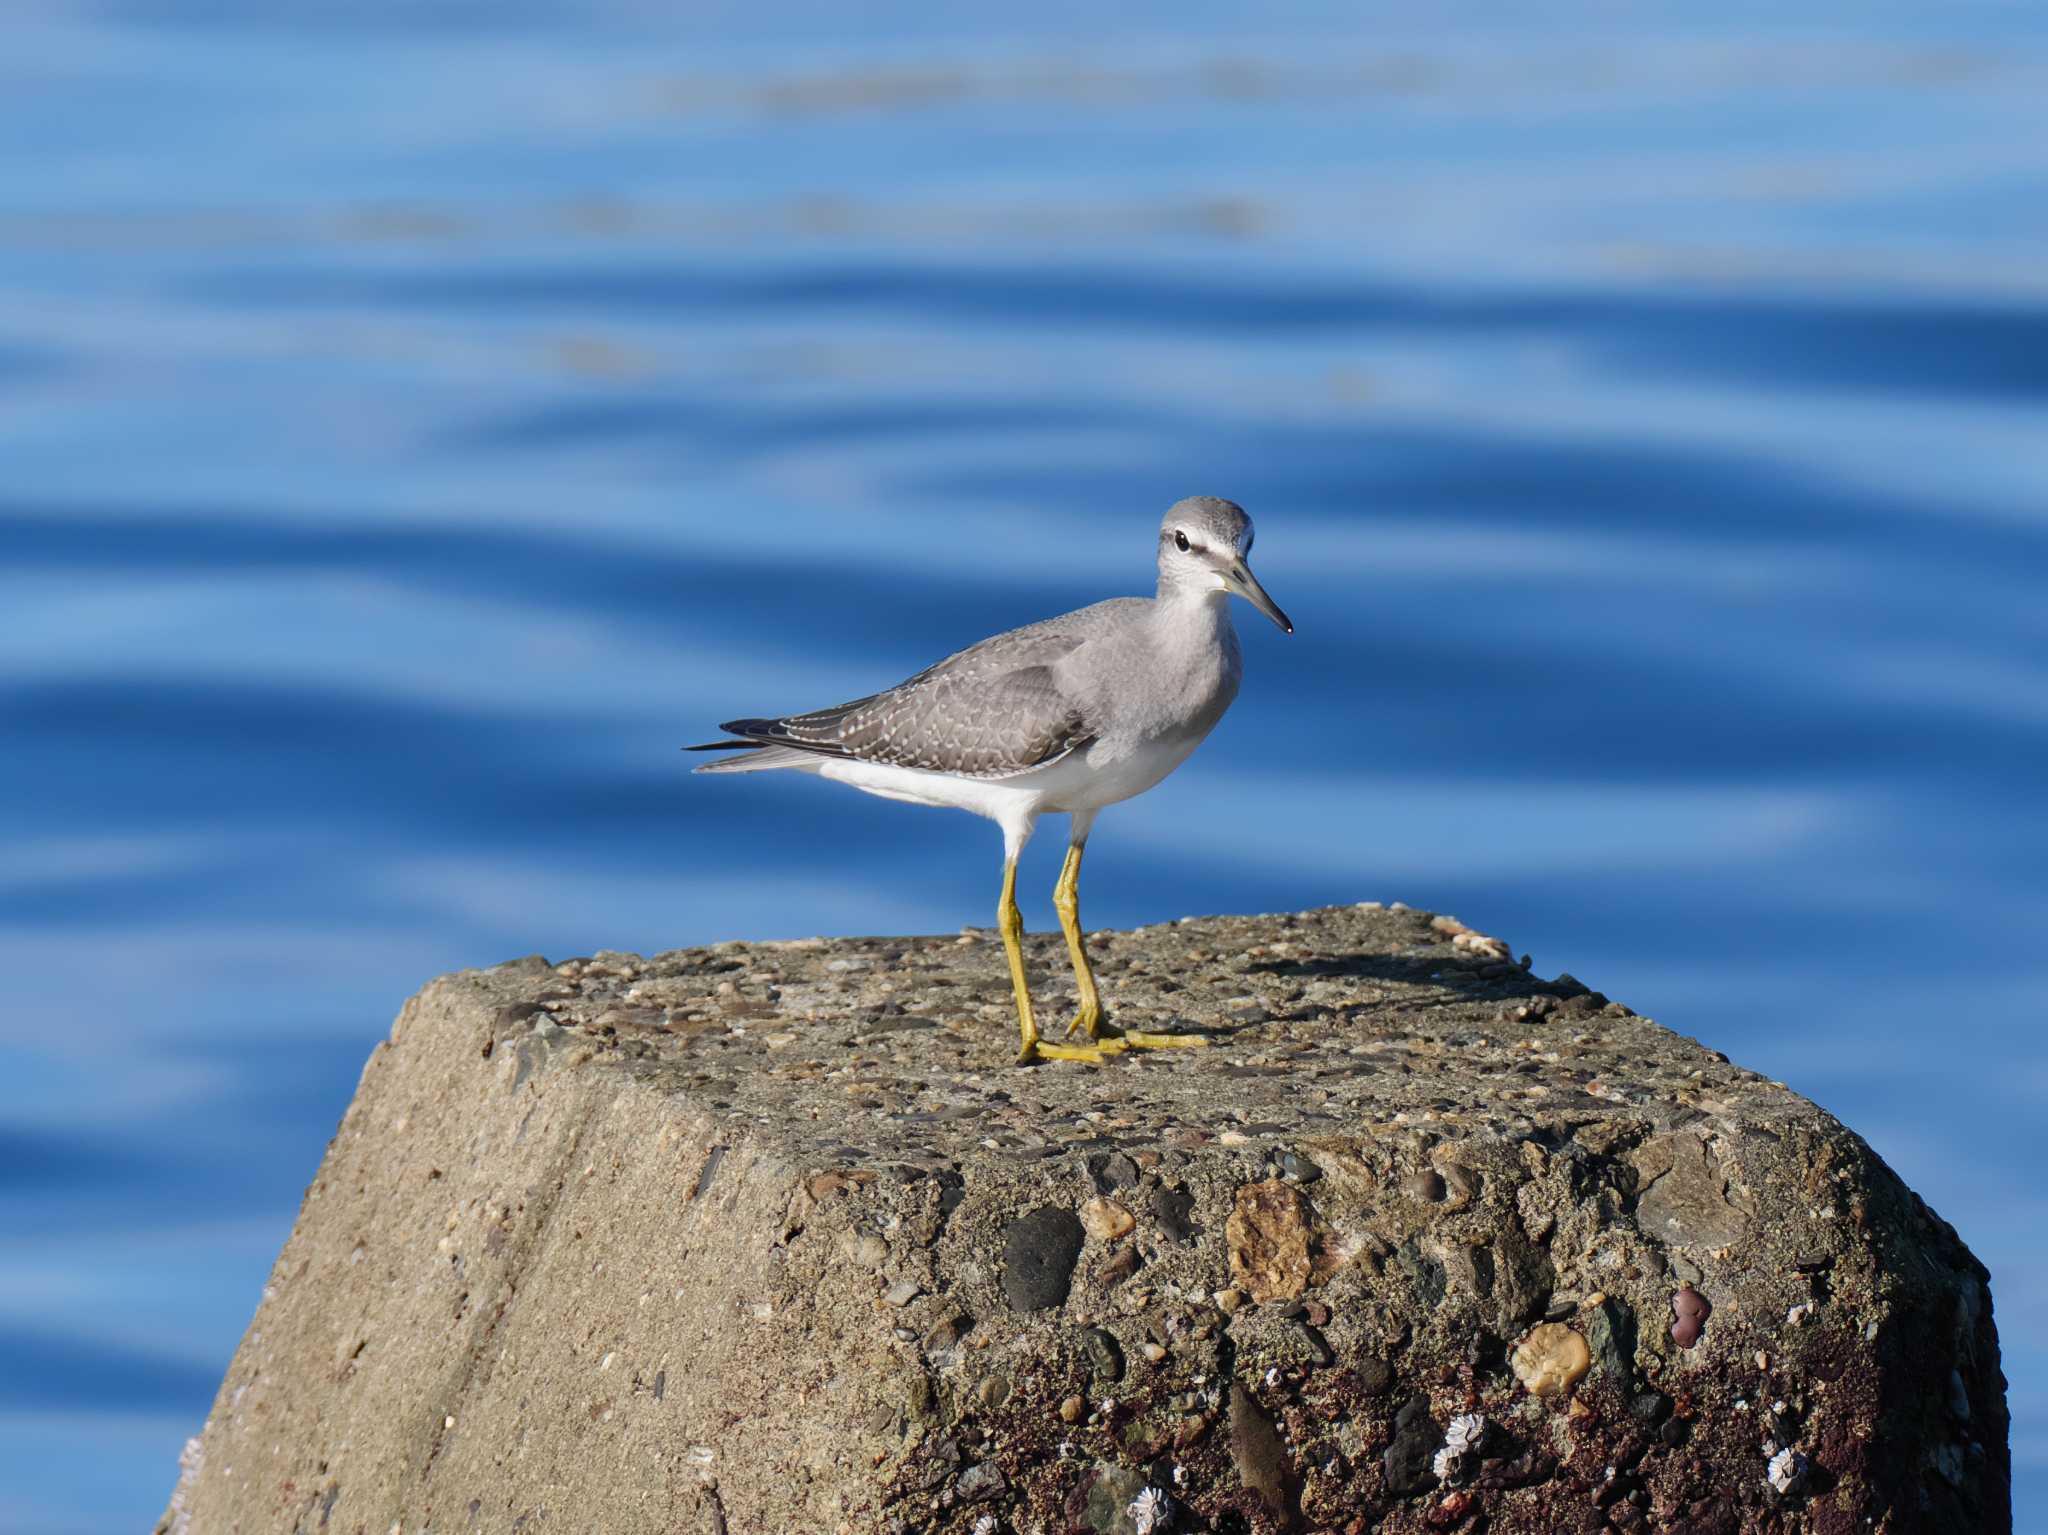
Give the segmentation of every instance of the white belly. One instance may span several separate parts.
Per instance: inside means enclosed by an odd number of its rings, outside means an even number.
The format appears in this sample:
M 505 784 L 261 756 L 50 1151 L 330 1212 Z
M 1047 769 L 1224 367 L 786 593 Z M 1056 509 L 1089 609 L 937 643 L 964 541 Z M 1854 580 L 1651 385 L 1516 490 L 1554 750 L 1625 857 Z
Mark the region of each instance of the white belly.
M 1026 782 L 1041 795 L 1041 810 L 1059 812 L 1096 810 L 1135 796 L 1155 786 L 1180 765 L 1203 739 L 1202 735 L 1155 739 L 1118 754 L 1100 744 L 1017 782 Z
M 818 758 L 815 765 L 803 764 L 821 777 L 846 784 L 878 796 L 911 803 L 963 809 L 1002 822 L 1039 813 L 1039 795 L 1015 781 L 993 781 L 958 778 L 928 771 L 847 759 Z
M 802 766 L 820 776 L 886 798 L 927 805 L 958 808 L 1004 823 L 1041 814 L 1096 810 L 1134 796 L 1156 785 L 1192 753 L 1202 735 L 1152 740 L 1120 753 L 1099 744 L 1043 769 L 1002 780 L 964 779 L 922 770 L 836 758 L 819 758 Z

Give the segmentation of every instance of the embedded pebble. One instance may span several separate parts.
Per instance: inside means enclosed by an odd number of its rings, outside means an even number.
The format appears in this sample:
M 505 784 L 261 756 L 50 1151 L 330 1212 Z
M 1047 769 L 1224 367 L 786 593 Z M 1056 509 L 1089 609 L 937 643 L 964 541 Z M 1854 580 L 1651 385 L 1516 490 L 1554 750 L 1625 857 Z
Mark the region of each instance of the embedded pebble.
M 1515 1349 L 1511 1358 L 1512 1371 L 1527 1391 L 1538 1397 L 1549 1397 L 1567 1390 L 1586 1374 L 1591 1364 L 1591 1353 L 1585 1338 L 1565 1324 L 1545 1322 L 1533 1327 Z
M 1124 1366 L 1122 1350 L 1114 1335 L 1102 1327 L 1092 1327 L 1082 1331 L 1081 1340 L 1089 1356 L 1094 1377 L 1100 1382 L 1115 1382 L 1122 1377 Z
M 1137 1186 L 1140 1179 L 1139 1167 L 1131 1157 L 1120 1151 L 1091 1156 L 1086 1164 L 1091 1181 L 1098 1194 L 1106 1195 Z
M 1117 1249 L 1098 1266 L 1095 1277 L 1107 1288 L 1113 1288 L 1135 1273 L 1140 1263 L 1139 1255 L 1135 1247 L 1126 1245 Z
M 1259 1302 L 1299 1297 L 1313 1272 L 1309 1250 L 1310 1234 L 1306 1208 L 1299 1190 L 1275 1179 L 1240 1187 L 1226 1229 L 1232 1278 Z
M 1046 1309 L 1065 1303 L 1070 1289 L 1073 1268 L 1082 1247 L 1085 1233 L 1080 1221 L 1071 1210 L 1046 1205 L 1013 1221 L 1005 1231 L 1002 1289 L 1011 1309 L 1021 1312 Z
M 1088 1236 L 1099 1241 L 1115 1240 L 1129 1233 L 1135 1226 L 1135 1218 L 1124 1206 L 1098 1195 L 1082 1204 L 1079 1219 Z
M 1409 1175 L 1403 1182 L 1402 1188 L 1410 1197 L 1429 1203 L 1442 1202 L 1446 1193 L 1445 1179 L 1433 1169 L 1423 1169 Z
M 1233 1384 L 1228 1395 L 1228 1426 L 1230 1455 L 1243 1484 L 1261 1497 L 1276 1516 L 1284 1516 L 1286 1509 L 1287 1455 L 1279 1433 L 1257 1400 L 1241 1387 Z
M 1162 1184 L 1154 1194 L 1153 1217 L 1163 1234 L 1176 1244 L 1189 1245 L 1201 1232 L 1202 1228 L 1192 1221 L 1193 1197 L 1184 1191 L 1170 1188 Z
M 1670 1331 L 1672 1339 L 1682 1348 L 1692 1348 L 1698 1341 L 1713 1308 L 1707 1298 L 1688 1284 L 1682 1287 L 1674 1296 L 1671 1303 L 1675 1321 Z
M 1304 1184 L 1315 1182 L 1323 1176 L 1322 1168 L 1307 1158 L 1290 1151 L 1282 1153 L 1278 1159 L 1278 1168 L 1285 1177 Z
M 1006 1480 L 999 1466 L 993 1461 L 982 1461 L 971 1467 L 961 1475 L 955 1487 L 955 1494 L 962 1503 L 972 1503 L 996 1497 L 1005 1490 Z
M 1428 1489 L 1434 1474 L 1431 1463 L 1439 1438 L 1426 1396 L 1418 1393 L 1409 1398 L 1396 1413 L 1393 1436 L 1382 1454 L 1384 1484 L 1388 1491 L 1399 1496 L 1410 1496 Z
M 1445 1196 L 1451 1209 L 1463 1209 L 1473 1201 L 1478 1191 L 1478 1176 L 1469 1168 L 1457 1162 L 1446 1162 L 1441 1169 Z

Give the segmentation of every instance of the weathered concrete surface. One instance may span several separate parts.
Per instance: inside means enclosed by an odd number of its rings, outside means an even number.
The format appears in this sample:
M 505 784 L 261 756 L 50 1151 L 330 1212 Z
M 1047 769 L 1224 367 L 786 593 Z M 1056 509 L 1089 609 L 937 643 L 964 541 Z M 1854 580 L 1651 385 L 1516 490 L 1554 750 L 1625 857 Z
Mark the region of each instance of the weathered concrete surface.
M 1859 1139 L 1809 1102 L 1581 988 L 1500 963 L 1500 946 L 1413 911 L 1353 908 L 1202 921 L 1097 937 L 1106 998 L 1126 1025 L 1210 1030 L 1218 1048 L 1018 1071 L 1001 953 L 983 936 L 760 945 L 507 966 L 442 978 L 410 1002 L 368 1065 L 161 1527 L 200 1534 L 431 1532 L 1132 1531 L 1158 1507 L 1175 1531 L 2007 1531 L 2007 1415 L 1985 1270 Z M 1034 947 L 1049 1017 L 1066 981 L 1052 939 Z

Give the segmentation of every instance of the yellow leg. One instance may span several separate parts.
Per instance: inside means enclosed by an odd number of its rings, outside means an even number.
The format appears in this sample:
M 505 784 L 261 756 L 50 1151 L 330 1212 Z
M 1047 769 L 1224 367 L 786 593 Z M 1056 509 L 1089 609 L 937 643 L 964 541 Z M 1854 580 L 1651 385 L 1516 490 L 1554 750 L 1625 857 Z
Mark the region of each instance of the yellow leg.
M 1065 938 L 1079 993 L 1079 1010 L 1065 1032 L 1070 1038 L 1079 1030 L 1091 1038 L 1097 1037 L 1101 1023 L 1101 1004 L 1078 919 L 1078 878 L 1084 844 L 1077 842 L 1070 845 L 1053 897 Z
M 1035 1023 L 1021 949 L 1023 920 L 1014 898 L 1016 860 L 1011 857 L 1006 859 L 1003 882 L 998 911 L 998 924 L 1009 966 L 1020 1024 L 1019 1064 L 1028 1064 L 1041 1059 L 1074 1060 L 1101 1063 L 1106 1058 L 1099 1048 L 1049 1044 L 1041 1040 Z
M 1132 1048 L 1206 1047 L 1209 1042 L 1204 1036 L 1155 1034 L 1119 1030 L 1103 1032 L 1101 1001 L 1087 954 L 1078 914 L 1078 881 L 1084 842 L 1072 841 L 1053 895 L 1077 982 L 1079 1010 L 1066 1031 L 1069 1037 L 1082 1030 L 1100 1051 L 1112 1052 Z

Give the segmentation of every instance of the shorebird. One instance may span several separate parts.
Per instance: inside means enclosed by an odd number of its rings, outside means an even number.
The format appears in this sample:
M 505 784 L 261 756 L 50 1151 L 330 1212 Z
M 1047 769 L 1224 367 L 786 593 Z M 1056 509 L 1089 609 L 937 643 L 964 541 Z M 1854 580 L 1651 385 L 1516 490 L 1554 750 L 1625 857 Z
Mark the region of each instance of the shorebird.
M 708 773 L 804 771 L 891 799 L 965 809 L 996 821 L 1004 837 L 1004 864 L 997 916 L 1020 1022 L 1020 1064 L 1047 1059 L 1101 1062 L 1119 1050 L 1205 1045 L 1204 1037 L 1107 1029 L 1079 922 L 1078 881 L 1085 841 L 1100 810 L 1158 785 L 1202 742 L 1234 699 L 1242 676 L 1240 648 L 1228 609 L 1228 596 L 1240 595 L 1289 635 L 1294 628 L 1248 568 L 1253 522 L 1234 502 L 1204 495 L 1176 502 L 1159 526 L 1157 595 L 1113 599 L 982 640 L 883 692 L 808 714 L 727 721 L 720 728 L 734 738 L 686 748 L 739 753 L 696 769 Z M 1020 943 L 1024 924 L 1015 900 L 1016 863 L 1041 814 L 1071 815 L 1070 845 L 1053 896 L 1077 981 L 1079 1007 L 1064 1036 L 1084 1035 L 1085 1045 L 1041 1040 L 1033 1012 Z

